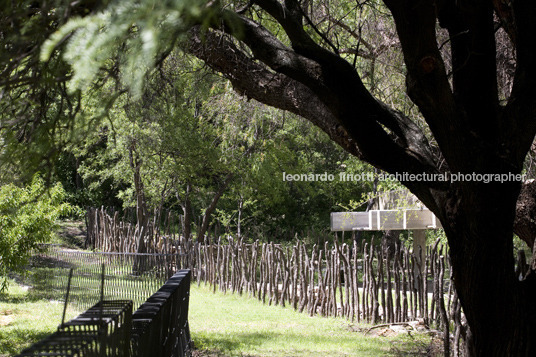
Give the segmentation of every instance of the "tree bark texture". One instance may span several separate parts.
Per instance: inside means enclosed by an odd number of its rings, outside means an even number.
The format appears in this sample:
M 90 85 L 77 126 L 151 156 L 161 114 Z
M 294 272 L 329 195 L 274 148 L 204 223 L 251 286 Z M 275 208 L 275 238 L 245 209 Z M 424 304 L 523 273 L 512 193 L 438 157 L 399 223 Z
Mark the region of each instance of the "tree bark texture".
M 524 183 L 521 189 L 521 191 L 517 200 L 516 209 L 516 215 L 514 223 L 514 231 L 522 240 L 526 242 L 529 247 L 533 250 L 536 236 L 536 181 L 532 180 Z
M 130 165 L 133 172 L 136 198 L 136 211 L 138 232 L 139 236 L 138 235 L 137 253 L 147 253 L 146 237 L 148 229 L 149 217 L 145 198 L 145 194 L 141 172 L 142 161 L 138 156 L 135 143 L 133 141 L 129 149 Z M 134 262 L 133 267 L 133 274 L 142 274 L 147 267 L 144 266 L 142 257 L 137 257 Z

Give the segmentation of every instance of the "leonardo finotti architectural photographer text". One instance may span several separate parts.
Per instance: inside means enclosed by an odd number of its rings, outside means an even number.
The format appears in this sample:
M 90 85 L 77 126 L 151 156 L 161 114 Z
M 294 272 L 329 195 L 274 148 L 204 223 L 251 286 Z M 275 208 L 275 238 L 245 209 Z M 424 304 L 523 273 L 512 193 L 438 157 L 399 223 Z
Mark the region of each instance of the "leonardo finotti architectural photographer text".
M 336 177 L 340 182 L 349 182 L 372 181 L 376 180 L 381 181 L 421 182 L 478 182 L 488 183 L 493 182 L 500 182 L 500 183 L 517 181 L 521 182 L 525 181 L 525 174 L 519 174 L 507 173 L 495 174 L 491 173 L 487 174 L 477 173 L 444 173 L 438 174 L 422 173 L 416 174 L 410 173 L 380 174 L 376 175 L 370 172 L 369 173 L 351 174 L 342 172 L 335 175 L 326 173 L 313 173 L 291 174 L 284 172 L 282 174 L 283 181 L 335 181 Z

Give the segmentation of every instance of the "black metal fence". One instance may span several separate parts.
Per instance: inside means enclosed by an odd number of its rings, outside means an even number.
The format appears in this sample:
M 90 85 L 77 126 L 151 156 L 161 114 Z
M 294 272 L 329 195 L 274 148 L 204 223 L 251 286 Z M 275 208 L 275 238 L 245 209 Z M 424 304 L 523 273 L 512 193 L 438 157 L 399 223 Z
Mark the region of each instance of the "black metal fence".
M 133 356 L 171 356 L 176 357 L 191 356 L 191 342 L 188 321 L 188 314 L 191 274 L 189 270 L 182 270 L 172 277 L 135 312 L 132 318 L 133 324 L 132 336 Z
M 147 254 L 125 253 L 108 253 L 77 251 L 57 246 L 47 246 L 45 250 L 32 258 L 30 279 L 29 284 L 35 287 L 34 291 L 50 299 L 63 300 L 65 293 L 70 268 L 74 268 L 71 282 L 69 303 L 81 311 L 86 309 L 98 302 L 101 296 L 101 283 L 102 265 L 105 265 L 103 300 L 132 300 L 134 309 L 138 308 L 146 299 L 159 289 L 174 272 L 187 267 L 183 264 L 184 257 L 180 254 Z
M 188 320 L 188 312 L 191 275 L 190 270 L 181 270 L 174 275 L 132 315 L 132 301 L 101 301 L 76 318 L 59 326 L 58 331 L 23 351 L 19 356 L 80 356 L 149 357 L 153 356 L 170 357 L 176 357 L 191 356 L 191 344 Z
M 19 356 L 130 356 L 130 339 L 132 324 L 132 301 L 117 301 L 101 301 L 74 319 L 60 325 L 55 333 L 36 343 L 23 351 Z

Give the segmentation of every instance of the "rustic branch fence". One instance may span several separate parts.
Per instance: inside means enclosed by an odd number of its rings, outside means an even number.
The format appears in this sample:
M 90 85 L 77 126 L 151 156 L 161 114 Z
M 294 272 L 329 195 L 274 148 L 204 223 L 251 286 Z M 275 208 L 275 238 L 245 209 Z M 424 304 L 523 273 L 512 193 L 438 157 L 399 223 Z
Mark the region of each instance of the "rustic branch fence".
M 466 328 L 460 304 L 450 280 L 450 266 L 445 247 L 437 244 L 416 256 L 405 246 L 397 246 L 393 252 L 373 244 L 339 244 L 336 240 L 332 245 L 314 246 L 311 250 L 299 242 L 292 246 L 257 242 L 250 244 L 229 239 L 227 243 L 205 244 L 191 244 L 191 254 L 195 259 L 195 264 L 192 268 L 197 283 L 210 284 L 214 290 L 243 294 L 247 294 L 271 305 L 291 306 L 295 309 L 312 315 L 341 316 L 357 322 L 362 321 L 373 323 L 395 323 L 419 320 L 424 324 L 434 326 L 443 331 L 448 342 L 453 331 L 454 355 L 459 355 L 460 347 L 466 335 Z M 451 321 L 454 326 L 451 332 Z
M 376 322 L 398 322 L 421 318 L 427 323 L 435 322 L 439 325 L 445 324 L 443 310 L 449 315 L 458 307 L 450 281 L 450 268 L 445 247 L 437 245 L 415 255 L 404 246 L 397 246 L 394 251 L 372 244 L 338 244 L 336 240 L 333 245 L 315 246 L 311 249 L 299 242 L 293 246 L 284 246 L 272 243 L 258 243 L 248 244 L 230 239 L 224 244 L 220 239 L 214 244 L 202 244 L 184 240 L 180 235 L 170 233 L 170 229 L 162 229 L 170 235 L 160 234 L 159 226 L 154 219 L 147 229 L 146 244 L 150 253 L 157 252 L 161 254 L 178 253 L 182 255 L 181 266 L 193 269 L 195 279 L 209 283 L 223 291 L 246 293 L 270 304 L 290 305 L 301 311 L 328 316 L 343 316 L 352 320 Z M 120 221 L 118 212 L 110 215 L 102 208 L 88 211 L 88 241 L 94 243 L 93 248 L 110 252 L 135 252 L 140 227 Z M 173 226 L 173 219 L 170 213 L 163 226 Z
M 169 254 L 180 253 L 175 243 L 179 238 L 182 225 L 182 216 L 174 214 L 170 211 L 165 213 L 156 211 L 146 227 L 140 227 L 135 224 L 128 221 L 125 216 L 121 216 L 118 211 L 110 211 L 103 207 L 99 208 L 89 208 L 86 214 L 87 236 L 85 244 L 87 248 L 105 252 L 140 253 L 139 249 L 140 237 L 143 237 L 145 243 L 144 248 L 142 253 L 152 253 Z

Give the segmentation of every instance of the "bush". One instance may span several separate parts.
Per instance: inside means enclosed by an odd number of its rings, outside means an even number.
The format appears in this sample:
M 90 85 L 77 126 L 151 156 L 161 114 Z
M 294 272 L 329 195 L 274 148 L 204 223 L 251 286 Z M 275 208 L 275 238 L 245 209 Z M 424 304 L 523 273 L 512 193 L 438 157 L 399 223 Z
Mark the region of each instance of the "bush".
M 7 184 L 0 187 L 0 292 L 4 291 L 7 286 L 7 275 L 11 272 L 21 271 L 23 266 L 27 264 L 33 250 L 37 249 L 39 244 L 48 242 L 53 236 L 57 218 L 62 214 L 68 213 L 71 209 L 69 205 L 63 202 L 65 195 L 63 188 L 59 184 L 47 189 L 41 177 L 35 177 L 30 185 L 26 187 L 20 187 L 13 184 Z

